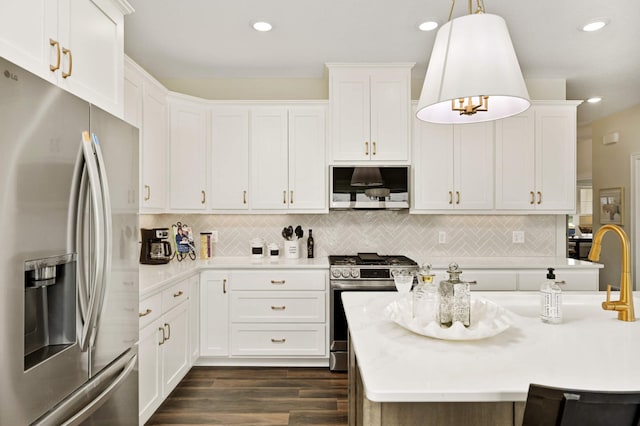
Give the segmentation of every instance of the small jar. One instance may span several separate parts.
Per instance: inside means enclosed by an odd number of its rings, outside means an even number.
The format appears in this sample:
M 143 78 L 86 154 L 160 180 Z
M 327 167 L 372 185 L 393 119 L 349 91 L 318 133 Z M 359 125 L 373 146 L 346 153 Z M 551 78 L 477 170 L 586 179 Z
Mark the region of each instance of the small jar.
M 422 323 L 427 323 L 437 321 L 438 317 L 438 306 L 439 302 L 438 289 L 434 280 L 434 274 L 431 273 L 431 265 L 425 263 L 421 268 L 418 274 L 418 282 L 413 292 L 413 317 L 418 319 Z

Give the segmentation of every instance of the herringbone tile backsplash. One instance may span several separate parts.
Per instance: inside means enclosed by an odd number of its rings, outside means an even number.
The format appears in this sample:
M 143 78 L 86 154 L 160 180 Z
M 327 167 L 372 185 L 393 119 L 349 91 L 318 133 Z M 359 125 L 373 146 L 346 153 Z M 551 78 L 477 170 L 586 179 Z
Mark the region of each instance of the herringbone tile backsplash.
M 199 251 L 199 233 L 215 230 L 219 232 L 219 242 L 214 245 L 213 256 L 246 256 L 250 254 L 249 240 L 258 237 L 269 243 L 278 243 L 282 251 L 284 239 L 281 235 L 283 227 L 301 225 L 304 230 L 303 244 L 305 244 L 309 229 L 313 229 L 317 257 L 333 254 L 354 254 L 358 252 L 376 252 L 380 254 L 396 254 L 405 255 L 419 261 L 433 257 L 447 256 L 466 257 L 512 257 L 555 256 L 556 242 L 556 215 L 513 216 L 423 215 L 411 215 L 405 212 L 387 211 L 332 211 L 328 214 L 306 215 L 179 215 L 175 214 L 141 215 L 140 224 L 141 228 L 169 227 L 178 221 L 188 224 L 194 232 L 196 247 Z M 525 231 L 525 244 L 512 243 L 512 231 Z M 438 243 L 439 232 L 446 232 L 446 244 Z

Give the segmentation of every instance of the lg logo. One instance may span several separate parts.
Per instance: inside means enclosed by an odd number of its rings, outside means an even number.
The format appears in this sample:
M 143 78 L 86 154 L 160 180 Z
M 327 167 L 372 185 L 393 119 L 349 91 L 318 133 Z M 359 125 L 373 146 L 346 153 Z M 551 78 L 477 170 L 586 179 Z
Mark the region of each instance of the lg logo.
M 6 70 L 5 69 L 4 74 L 5 77 L 15 81 L 18 81 L 18 75 L 12 73 L 8 70 Z

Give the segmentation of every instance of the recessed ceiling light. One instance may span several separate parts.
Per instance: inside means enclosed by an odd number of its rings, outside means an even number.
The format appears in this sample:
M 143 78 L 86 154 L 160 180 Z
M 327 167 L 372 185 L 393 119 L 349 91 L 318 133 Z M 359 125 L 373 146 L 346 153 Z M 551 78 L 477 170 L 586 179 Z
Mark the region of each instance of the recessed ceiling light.
M 438 22 L 430 20 L 431 21 L 426 21 L 420 24 L 418 27 L 421 31 L 431 31 L 437 28 L 438 26 Z
M 253 23 L 253 27 L 256 31 L 265 32 L 269 31 L 272 29 L 272 25 L 268 22 L 260 21 L 261 22 L 257 22 Z
M 587 100 L 588 103 L 597 103 L 601 101 L 602 99 L 601 97 L 595 96 L 597 97 L 592 97 L 588 99 Z
M 592 20 L 580 28 L 583 31 L 587 32 L 591 32 L 599 30 L 606 26 L 609 22 L 609 18 L 598 18 Z

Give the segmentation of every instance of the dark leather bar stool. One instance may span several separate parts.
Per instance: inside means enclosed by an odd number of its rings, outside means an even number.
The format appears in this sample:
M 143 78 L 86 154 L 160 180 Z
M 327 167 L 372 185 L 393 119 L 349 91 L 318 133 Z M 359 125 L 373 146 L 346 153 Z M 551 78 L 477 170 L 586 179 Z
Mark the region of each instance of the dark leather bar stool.
M 550 387 L 534 384 L 530 384 L 524 413 L 523 426 L 640 426 L 640 391 L 635 392 L 612 392 L 579 390 Z

